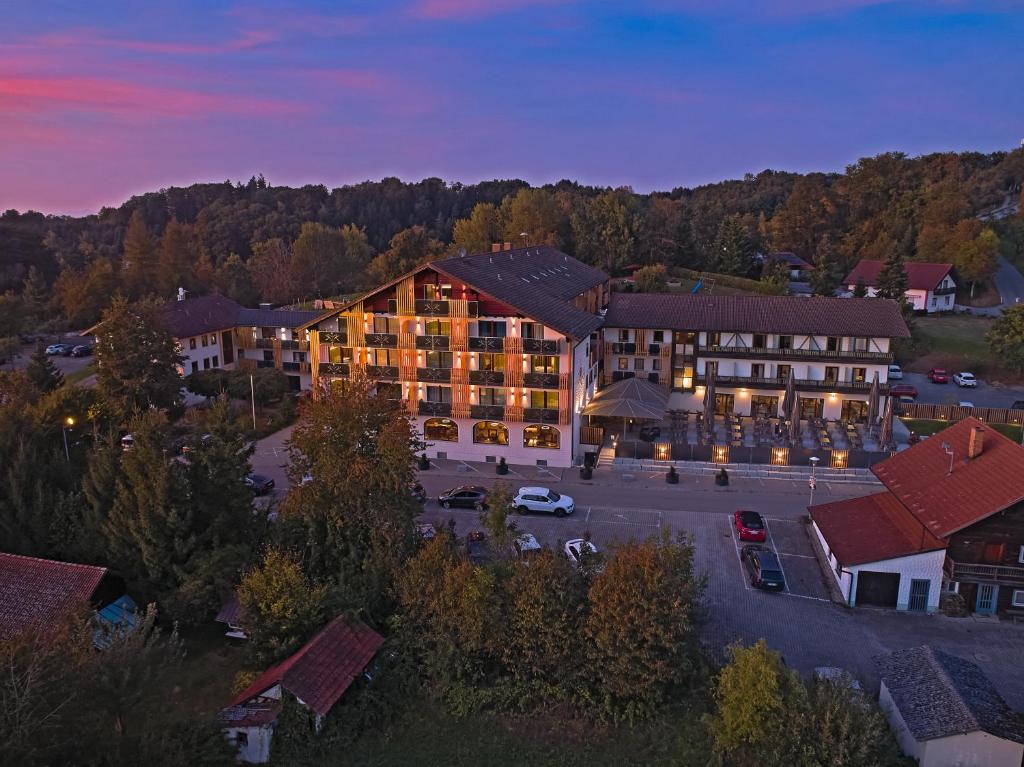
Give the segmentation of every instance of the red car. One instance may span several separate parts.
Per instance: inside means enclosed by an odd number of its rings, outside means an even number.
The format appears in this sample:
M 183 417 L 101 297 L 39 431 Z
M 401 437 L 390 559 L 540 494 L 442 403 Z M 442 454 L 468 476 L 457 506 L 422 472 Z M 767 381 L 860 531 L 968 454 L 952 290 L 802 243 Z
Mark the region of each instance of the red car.
M 894 397 L 907 396 L 916 399 L 918 396 L 918 391 L 915 386 L 908 384 L 897 384 L 890 387 L 889 394 Z
M 734 512 L 734 525 L 736 529 L 740 540 L 745 541 L 764 542 L 766 539 L 766 530 L 764 521 L 760 514 L 756 512 L 748 510 L 738 510 Z
M 928 372 L 928 379 L 933 383 L 940 384 L 945 384 L 950 380 L 946 369 L 934 368 Z

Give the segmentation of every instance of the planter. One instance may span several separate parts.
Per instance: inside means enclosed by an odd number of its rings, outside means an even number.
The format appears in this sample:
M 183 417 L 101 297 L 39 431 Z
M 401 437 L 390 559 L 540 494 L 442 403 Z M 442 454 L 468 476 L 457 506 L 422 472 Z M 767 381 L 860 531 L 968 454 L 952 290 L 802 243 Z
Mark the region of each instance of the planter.
M 509 469 L 504 459 L 502 459 L 496 466 L 496 474 L 501 475 L 505 475 L 508 473 Z
M 425 471 L 430 469 L 430 463 L 428 458 L 424 454 L 419 457 L 418 462 L 418 469 L 421 471 Z
M 729 478 L 727 473 L 724 470 L 715 476 L 715 481 L 716 485 L 721 486 L 728 486 L 729 482 Z
M 592 479 L 593 473 L 593 468 L 586 466 L 580 467 L 580 479 L 587 480 Z
M 679 484 L 679 475 L 674 469 L 669 471 L 666 475 L 666 483 L 671 484 Z

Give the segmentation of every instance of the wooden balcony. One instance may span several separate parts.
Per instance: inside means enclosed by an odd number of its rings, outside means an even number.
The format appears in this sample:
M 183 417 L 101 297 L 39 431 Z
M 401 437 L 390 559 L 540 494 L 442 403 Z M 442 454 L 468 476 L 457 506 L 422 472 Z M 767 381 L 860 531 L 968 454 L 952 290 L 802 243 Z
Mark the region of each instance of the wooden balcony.
M 557 408 L 524 408 L 523 413 L 523 420 L 528 422 L 549 423 L 558 423 L 559 417 L 559 412 Z
M 795 379 L 795 388 L 799 391 L 854 393 L 861 394 L 866 394 L 870 391 L 871 383 L 867 382 L 842 381 L 811 379 Z M 718 375 L 714 378 L 716 386 L 770 389 L 785 389 L 788 378 L 772 378 L 741 376 L 730 376 Z M 694 378 L 695 386 L 706 386 L 706 376 L 701 375 Z M 886 394 L 889 386 L 882 384 L 879 389 L 882 395 Z
M 502 353 L 504 349 L 503 337 L 471 336 L 468 339 L 468 350 L 476 352 Z
M 451 368 L 417 368 L 416 380 L 420 382 L 431 383 L 449 383 L 451 380 Z
M 504 385 L 505 376 L 503 371 L 480 370 L 470 370 L 468 373 L 468 382 L 473 385 L 486 386 L 488 387 Z
M 366 375 L 371 378 L 397 379 L 399 375 L 399 368 L 396 366 L 389 366 L 367 365 L 365 368 Z
M 417 407 L 417 412 L 421 415 L 430 416 L 451 417 L 452 413 L 452 403 L 447 403 L 423 401 L 419 401 Z
M 504 406 L 498 405 L 478 405 L 471 405 L 470 412 L 470 416 L 475 419 L 486 420 L 502 420 L 505 414 L 505 410 Z
M 417 349 L 426 350 L 449 350 L 451 344 L 449 336 L 441 335 L 417 335 L 415 338 L 415 345 Z
M 554 355 L 559 353 L 559 342 L 555 340 L 534 339 L 524 338 L 522 341 L 522 348 L 524 353 Z
M 319 339 L 321 343 L 335 345 L 347 345 L 348 341 L 347 333 L 343 332 L 323 331 L 319 331 Z
M 318 370 L 321 375 L 334 376 L 348 376 L 350 372 L 350 367 L 348 363 L 320 363 Z
M 386 333 L 365 333 L 365 344 L 367 347 L 390 348 L 397 348 L 398 344 L 398 334 Z
M 733 357 L 792 360 L 813 360 L 830 361 L 834 360 L 861 361 L 887 364 L 893 360 L 892 352 L 880 352 L 851 350 L 835 351 L 805 349 L 759 348 L 736 346 L 705 346 L 698 349 L 699 356 Z
M 533 388 L 558 388 L 559 384 L 559 373 L 541 373 L 529 372 L 523 374 L 523 386 Z
M 1014 566 L 983 564 L 956 562 L 947 556 L 944 563 L 944 570 L 947 578 L 952 581 L 961 582 L 990 583 L 1018 586 L 1024 586 L 1024 566 Z

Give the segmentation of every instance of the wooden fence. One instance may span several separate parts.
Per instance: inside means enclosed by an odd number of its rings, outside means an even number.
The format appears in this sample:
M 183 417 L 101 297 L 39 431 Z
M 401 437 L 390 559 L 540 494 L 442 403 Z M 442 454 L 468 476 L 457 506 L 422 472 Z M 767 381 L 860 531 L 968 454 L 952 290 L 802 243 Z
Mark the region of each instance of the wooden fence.
M 955 405 L 941 405 L 917 403 L 900 403 L 899 408 L 899 416 L 914 419 L 922 419 L 943 420 L 955 422 L 971 416 L 990 423 L 1019 424 L 1024 423 L 1024 410 L 1018 409 L 975 407 L 966 407 Z

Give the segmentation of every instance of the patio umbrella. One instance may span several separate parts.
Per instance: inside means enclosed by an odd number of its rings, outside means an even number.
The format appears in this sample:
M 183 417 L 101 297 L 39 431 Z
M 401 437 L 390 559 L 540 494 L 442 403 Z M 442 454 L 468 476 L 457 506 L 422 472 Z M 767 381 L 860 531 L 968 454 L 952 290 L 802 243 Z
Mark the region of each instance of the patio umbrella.
M 713 436 L 714 428 L 715 400 L 715 384 L 716 370 L 714 366 L 706 370 L 706 379 L 704 401 L 704 429 L 708 436 Z
M 888 397 L 884 414 L 881 425 L 879 437 L 879 446 L 881 450 L 888 450 L 892 440 L 893 416 L 893 397 Z
M 788 377 L 782 404 L 782 413 L 787 431 L 786 437 L 791 444 L 794 440 L 794 437 L 792 421 L 796 402 L 795 383 L 795 376 L 791 367 Z M 799 430 L 799 423 L 797 423 L 797 434 Z
M 660 421 L 664 419 L 668 400 L 668 392 L 661 387 L 644 380 L 633 377 L 616 382 L 601 390 L 592 398 L 583 411 L 584 415 Z
M 874 427 L 879 415 L 880 397 L 880 388 L 878 372 L 875 371 L 869 394 L 868 413 L 868 423 L 869 429 Z

